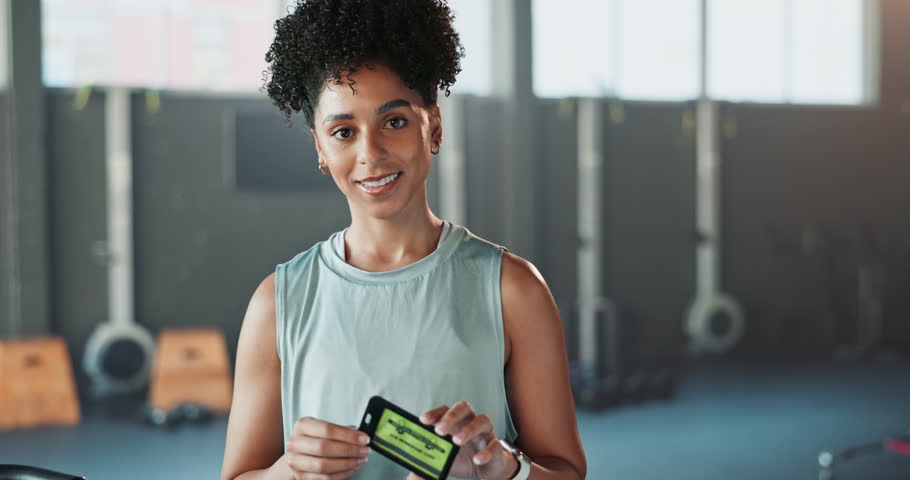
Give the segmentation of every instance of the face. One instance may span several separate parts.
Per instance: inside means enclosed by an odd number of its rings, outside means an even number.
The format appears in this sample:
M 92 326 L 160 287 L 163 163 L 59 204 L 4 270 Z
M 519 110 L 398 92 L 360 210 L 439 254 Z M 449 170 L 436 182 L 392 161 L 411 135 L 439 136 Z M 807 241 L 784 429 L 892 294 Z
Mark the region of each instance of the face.
M 432 158 L 431 148 L 438 145 L 441 139 L 441 127 L 439 111 L 437 105 L 425 106 L 419 94 L 404 85 L 398 75 L 382 65 L 376 65 L 371 68 L 361 67 L 352 75 L 356 92 L 346 83 L 336 86 L 330 79 L 321 94 L 314 115 L 313 133 L 320 162 L 328 167 L 336 184 L 347 198 L 353 215 L 366 215 L 377 218 L 391 218 L 426 206 L 426 182 Z

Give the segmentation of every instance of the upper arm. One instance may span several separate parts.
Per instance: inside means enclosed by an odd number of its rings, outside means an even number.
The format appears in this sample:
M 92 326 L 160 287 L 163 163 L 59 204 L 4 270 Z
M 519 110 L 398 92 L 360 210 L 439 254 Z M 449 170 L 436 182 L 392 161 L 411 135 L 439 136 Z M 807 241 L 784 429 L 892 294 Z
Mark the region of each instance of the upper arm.
M 511 350 L 505 373 L 511 413 L 519 434 L 518 445 L 532 458 L 557 457 L 569 462 L 584 479 L 586 471 L 586 462 L 578 431 L 570 383 L 565 337 L 558 309 L 542 276 L 532 264 L 510 253 L 503 253 L 501 284 L 503 318 Z
M 246 471 L 269 468 L 283 453 L 284 445 L 282 423 L 280 372 L 280 361 L 277 353 L 275 319 L 275 277 L 274 272 L 261 283 L 252 297 L 242 324 L 237 351 L 233 396 L 228 425 L 224 459 L 222 467 L 222 479 L 233 479 Z

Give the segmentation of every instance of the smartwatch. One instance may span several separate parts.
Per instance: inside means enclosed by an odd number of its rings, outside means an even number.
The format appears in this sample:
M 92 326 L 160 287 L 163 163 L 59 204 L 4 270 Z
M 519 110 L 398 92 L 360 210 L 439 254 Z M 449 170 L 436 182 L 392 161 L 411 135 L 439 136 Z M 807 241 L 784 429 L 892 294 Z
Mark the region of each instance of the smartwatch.
M 531 472 L 532 462 L 530 458 L 517 448 L 505 440 L 499 439 L 499 441 L 505 450 L 511 453 L 517 461 L 519 465 L 518 471 L 511 480 L 526 480 L 529 476 Z

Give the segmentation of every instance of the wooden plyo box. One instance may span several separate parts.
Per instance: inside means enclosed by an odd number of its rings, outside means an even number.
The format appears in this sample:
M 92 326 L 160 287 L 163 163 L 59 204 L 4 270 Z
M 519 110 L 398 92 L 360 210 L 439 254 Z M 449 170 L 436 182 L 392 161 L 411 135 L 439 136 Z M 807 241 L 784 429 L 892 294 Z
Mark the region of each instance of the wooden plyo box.
M 226 345 L 223 334 L 218 329 L 165 329 L 160 332 L 153 365 L 149 401 L 153 407 L 163 410 L 170 410 L 181 403 L 191 403 L 208 407 L 215 412 L 224 413 L 230 410 L 232 389 Z
M 0 430 L 27 428 L 46 425 L 74 425 L 80 422 L 80 408 L 71 364 L 66 343 L 60 337 L 46 337 L 37 339 L 19 340 L 0 340 Z

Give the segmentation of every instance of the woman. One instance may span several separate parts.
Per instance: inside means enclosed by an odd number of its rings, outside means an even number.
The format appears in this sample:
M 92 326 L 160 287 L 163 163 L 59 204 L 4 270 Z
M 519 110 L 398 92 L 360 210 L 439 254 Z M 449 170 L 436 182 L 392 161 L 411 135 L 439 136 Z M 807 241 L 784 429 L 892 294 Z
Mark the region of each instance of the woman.
M 302 111 L 315 141 L 321 173 L 329 174 L 347 199 L 352 225 L 279 266 L 255 291 L 245 316 L 238 345 L 234 392 L 222 472 L 222 479 L 420 479 L 381 455 L 370 455 L 366 435 L 355 429 L 370 397 L 380 395 L 416 414 L 441 435 L 451 434 L 461 449 L 449 474 L 455 478 L 510 479 L 584 479 L 586 467 L 570 391 L 563 330 L 555 303 L 543 279 L 532 264 L 435 216 L 427 203 L 426 179 L 444 134 L 436 94 L 454 84 L 462 48 L 452 26 L 452 14 L 443 0 L 302 0 L 291 14 L 276 23 L 276 38 L 266 57 L 270 65 L 267 93 L 287 115 Z M 500 442 L 500 438 L 511 441 L 523 454 Z

